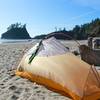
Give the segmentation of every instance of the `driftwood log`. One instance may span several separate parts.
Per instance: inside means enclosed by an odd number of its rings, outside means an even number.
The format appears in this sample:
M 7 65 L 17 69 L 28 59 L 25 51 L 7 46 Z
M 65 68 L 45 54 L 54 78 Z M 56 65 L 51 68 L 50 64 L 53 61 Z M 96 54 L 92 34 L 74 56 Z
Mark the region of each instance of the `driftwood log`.
M 80 45 L 79 49 L 80 51 L 81 59 L 89 64 L 97 66 L 100 66 L 100 57 L 97 53 L 87 46 L 85 45 Z

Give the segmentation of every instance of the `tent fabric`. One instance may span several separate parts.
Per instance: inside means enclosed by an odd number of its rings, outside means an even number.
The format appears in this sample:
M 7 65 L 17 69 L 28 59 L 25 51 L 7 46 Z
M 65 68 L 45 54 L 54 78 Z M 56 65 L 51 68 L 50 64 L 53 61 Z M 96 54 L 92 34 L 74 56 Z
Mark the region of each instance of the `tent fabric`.
M 65 54 L 66 52 L 70 52 L 69 51 L 66 47 L 62 46 L 64 45 L 62 44 L 57 40 L 53 37 L 50 38 L 42 42 L 42 45 L 41 45 L 39 50 L 37 54 L 37 56 L 51 56 L 56 55 Z M 38 45 L 38 42 L 35 46 L 34 48 L 33 46 L 33 48 L 29 50 L 28 54 L 31 55 L 33 52 L 34 54 L 34 52 L 36 49 Z
M 89 72 L 86 83 L 85 82 L 84 93 L 84 97 L 87 98 L 85 97 L 89 98 L 90 96 L 91 99 L 89 100 L 91 100 L 93 96 L 94 94 L 95 98 L 94 100 L 98 100 L 96 99 L 100 98 L 100 79 L 99 75 L 95 67 L 93 65 L 90 70 L 89 71 Z M 95 94 L 99 94 L 98 96 Z M 94 73 L 94 74 L 93 75 L 93 73 Z M 92 95 L 92 96 L 91 97 L 91 95 Z
M 63 46 L 60 42 L 53 37 L 52 37 L 48 39 L 44 41 L 43 40 L 43 45 L 41 47 L 40 52 L 36 55 L 41 56 L 50 56 L 57 55 L 64 54 L 69 51 L 68 49 Z M 43 48 L 43 49 L 42 50 L 42 48 Z
M 51 39 L 44 40 L 43 44 L 42 44 L 45 49 L 40 49 L 38 53 L 33 60 L 31 64 L 27 63 L 29 62 L 29 59 L 32 53 L 29 50 L 29 52 L 25 54 L 20 63 L 16 72 L 16 75 L 29 79 L 34 82 L 36 82 L 39 84 L 41 84 L 52 90 L 62 94 L 74 100 L 95 100 L 100 99 L 100 84 L 99 75 L 94 66 L 91 66 L 74 55 L 66 50 L 65 49 L 63 46 L 64 50 L 62 51 L 66 51 L 64 54 L 64 52 L 60 54 L 56 52 L 55 54 L 54 53 L 55 49 L 50 49 L 50 53 L 49 51 L 49 45 L 51 45 L 50 47 L 57 47 L 52 43 L 56 44 L 55 43 L 50 41 L 53 41 L 53 38 Z M 48 51 L 48 53 L 46 56 L 41 50 Z M 58 41 L 58 46 L 57 50 L 61 50 L 60 45 L 59 47 L 60 43 Z M 42 56 L 38 56 L 39 52 L 41 55 Z M 45 44 L 48 44 L 46 48 L 45 45 Z M 32 51 L 34 47 L 30 50 L 33 52 L 34 51 Z M 56 41 L 55 38 L 54 41 Z M 36 50 L 36 45 L 35 48 Z M 54 54 L 54 55 L 50 55 L 53 54 Z M 42 53 L 40 53 L 41 51 Z

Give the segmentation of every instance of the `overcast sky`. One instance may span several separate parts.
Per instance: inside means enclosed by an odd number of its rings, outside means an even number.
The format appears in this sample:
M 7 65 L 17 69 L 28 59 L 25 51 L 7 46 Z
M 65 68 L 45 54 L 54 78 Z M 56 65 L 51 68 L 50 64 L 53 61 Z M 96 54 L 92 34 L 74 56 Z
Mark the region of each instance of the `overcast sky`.
M 27 29 L 29 33 L 32 37 L 36 35 L 42 34 L 46 34 L 51 32 L 54 31 L 55 31 L 55 27 L 60 28 L 66 27 L 67 30 L 69 30 L 73 28 L 76 24 L 80 25 L 86 23 L 86 22 L 90 22 L 92 19 L 99 18 L 100 16 L 100 0 L 0 0 L 0 35 L 6 31 L 8 26 L 11 24 L 18 22 L 20 22 L 23 24 L 27 24 Z

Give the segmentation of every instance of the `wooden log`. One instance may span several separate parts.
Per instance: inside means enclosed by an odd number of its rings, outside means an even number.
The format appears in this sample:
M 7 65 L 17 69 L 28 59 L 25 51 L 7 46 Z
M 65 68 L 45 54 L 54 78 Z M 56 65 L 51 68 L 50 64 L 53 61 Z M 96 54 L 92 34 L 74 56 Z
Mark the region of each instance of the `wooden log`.
M 89 64 L 93 65 L 98 66 L 100 65 L 100 57 L 97 53 L 87 46 L 85 45 L 80 45 L 79 49 L 80 51 L 81 59 L 83 60 Z

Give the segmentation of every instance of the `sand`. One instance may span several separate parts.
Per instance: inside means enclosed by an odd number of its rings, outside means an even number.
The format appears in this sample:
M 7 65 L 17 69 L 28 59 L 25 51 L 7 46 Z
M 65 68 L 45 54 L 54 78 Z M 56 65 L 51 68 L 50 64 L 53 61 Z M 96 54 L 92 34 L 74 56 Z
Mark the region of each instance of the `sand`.
M 17 44 L 13 43 L 7 44 L 0 44 L 0 100 L 71 100 L 59 94 L 51 91 L 45 88 L 44 86 L 38 85 L 35 83 L 33 83 L 26 79 L 24 79 L 18 76 L 15 76 L 15 71 L 21 59 L 25 52 L 34 45 L 34 43 L 30 43 L 31 42 L 27 43 L 21 43 Z M 61 43 L 65 43 L 64 44 L 69 46 L 72 51 L 77 49 L 77 44 L 72 41 L 68 42 L 61 41 L 63 42 Z M 85 42 L 87 41 L 83 42 L 81 43 L 87 43 Z

